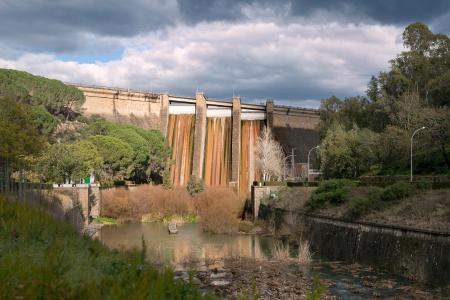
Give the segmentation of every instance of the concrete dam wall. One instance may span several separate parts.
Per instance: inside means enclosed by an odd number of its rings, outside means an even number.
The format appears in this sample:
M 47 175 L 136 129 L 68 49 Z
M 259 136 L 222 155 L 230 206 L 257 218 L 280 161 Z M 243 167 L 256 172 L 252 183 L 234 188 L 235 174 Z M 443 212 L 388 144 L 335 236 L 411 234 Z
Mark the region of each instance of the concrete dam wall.
M 111 121 L 133 124 L 143 128 L 160 130 L 167 139 L 172 148 L 172 159 L 171 176 L 175 185 L 185 185 L 192 174 L 204 180 L 207 186 L 232 186 L 244 193 L 249 192 L 252 182 L 260 178 L 255 166 L 255 157 L 256 143 L 261 129 L 265 126 L 272 128 L 275 137 L 281 144 L 285 152 L 290 154 L 292 149 L 295 148 L 295 163 L 305 163 L 308 150 L 318 144 L 319 138 L 317 127 L 319 120 L 318 110 L 290 107 L 278 106 L 272 101 L 268 101 L 264 104 L 243 103 L 239 97 L 227 100 L 208 99 L 203 92 L 196 93 L 195 97 L 185 97 L 172 95 L 165 93 L 156 93 L 116 88 L 75 85 L 85 93 L 86 100 L 83 106 L 85 115 L 90 116 L 97 115 Z

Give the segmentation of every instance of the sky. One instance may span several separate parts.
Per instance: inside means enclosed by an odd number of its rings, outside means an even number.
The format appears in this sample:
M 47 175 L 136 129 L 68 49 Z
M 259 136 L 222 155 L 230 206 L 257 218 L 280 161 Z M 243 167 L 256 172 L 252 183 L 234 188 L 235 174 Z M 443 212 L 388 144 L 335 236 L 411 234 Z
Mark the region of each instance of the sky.
M 227 99 L 239 94 L 244 102 L 262 102 L 270 98 L 280 104 L 315 108 L 320 105 L 320 100 L 331 96 L 346 97 L 364 94 L 370 77 L 389 68 L 389 60 L 404 50 L 401 37 L 403 29 L 409 24 L 418 21 L 426 23 L 433 32 L 450 34 L 450 0 L 374 0 L 370 1 L 350 0 L 335 1 L 315 0 L 254 0 L 126 0 L 0 0 L 0 67 L 22 70 L 67 82 L 126 88 L 191 96 L 198 90 L 212 98 Z

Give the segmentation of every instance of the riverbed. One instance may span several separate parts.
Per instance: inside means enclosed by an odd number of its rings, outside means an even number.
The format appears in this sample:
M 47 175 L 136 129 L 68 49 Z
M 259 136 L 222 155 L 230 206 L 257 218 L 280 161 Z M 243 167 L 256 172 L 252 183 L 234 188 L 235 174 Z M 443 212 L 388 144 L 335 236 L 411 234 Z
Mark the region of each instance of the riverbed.
M 195 279 L 200 288 L 211 291 L 221 296 L 237 295 L 255 286 L 262 299 L 302 299 L 310 289 L 312 275 L 317 274 L 327 287 L 328 298 L 347 299 L 387 298 L 396 297 L 403 299 L 441 299 L 449 296 L 448 288 L 434 289 L 390 274 L 374 268 L 348 263 L 331 261 L 315 256 L 311 264 L 307 266 L 299 264 L 296 259 L 297 250 L 294 244 L 290 248 L 290 259 L 279 261 L 272 259 L 272 250 L 279 241 L 270 236 L 251 235 L 245 234 L 225 235 L 206 233 L 196 224 L 186 224 L 180 227 L 178 234 L 168 234 L 167 225 L 159 223 L 139 223 L 135 224 L 111 225 L 102 227 L 99 233 L 100 240 L 110 248 L 141 249 L 144 239 L 147 249 L 147 259 L 159 267 L 169 266 L 174 268 L 176 276 L 187 281 L 193 270 L 196 274 Z

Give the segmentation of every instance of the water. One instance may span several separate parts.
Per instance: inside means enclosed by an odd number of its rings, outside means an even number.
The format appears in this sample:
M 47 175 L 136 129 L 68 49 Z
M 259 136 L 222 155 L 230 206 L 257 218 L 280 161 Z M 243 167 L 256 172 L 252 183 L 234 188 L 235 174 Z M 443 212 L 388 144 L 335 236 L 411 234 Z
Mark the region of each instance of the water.
M 210 234 L 203 232 L 197 224 L 186 224 L 179 228 L 178 234 L 170 235 L 166 225 L 158 223 L 142 224 L 134 224 L 114 225 L 101 227 L 100 238 L 109 248 L 141 249 L 143 237 L 147 245 L 147 256 L 152 263 L 173 266 L 176 271 L 184 271 L 189 269 L 220 268 L 224 267 L 224 258 L 240 257 L 261 260 L 271 259 L 271 250 L 277 242 L 273 237 L 241 234 L 231 235 Z M 439 300 L 448 296 L 448 288 L 443 290 L 430 290 L 414 282 L 406 280 L 372 268 L 341 262 L 333 262 L 322 259 L 316 257 L 310 267 L 306 268 L 293 262 L 292 269 L 301 268 L 302 272 L 316 273 L 329 285 L 329 291 L 340 299 L 357 299 L 399 297 L 403 299 L 427 299 L 434 297 Z M 296 255 L 295 247 L 291 247 L 292 257 Z
M 277 241 L 271 237 L 239 234 L 237 235 L 213 234 L 203 232 L 197 224 L 186 224 L 180 227 L 177 234 L 168 234 L 167 225 L 159 223 L 140 223 L 136 224 L 130 224 L 107 226 L 102 227 L 100 234 L 100 239 L 110 248 L 124 248 L 129 249 L 142 247 L 142 239 L 143 237 L 147 245 L 147 256 L 157 262 L 162 261 L 173 266 L 177 269 L 183 269 L 185 264 L 194 261 L 200 266 L 215 262 L 219 263 L 223 258 L 236 257 L 242 257 L 256 259 L 267 259 L 270 255 L 270 250 Z

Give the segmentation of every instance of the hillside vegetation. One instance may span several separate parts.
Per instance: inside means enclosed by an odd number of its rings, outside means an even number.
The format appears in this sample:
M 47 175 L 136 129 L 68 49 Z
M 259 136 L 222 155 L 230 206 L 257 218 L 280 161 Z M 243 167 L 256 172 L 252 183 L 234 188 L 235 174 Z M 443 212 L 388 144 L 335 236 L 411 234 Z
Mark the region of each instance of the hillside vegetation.
M 93 175 L 106 187 L 115 183 L 130 180 L 140 183 L 155 182 L 160 184 L 171 150 L 158 130 L 146 130 L 132 125 L 115 123 L 96 117 L 88 119 L 83 116 L 81 107 L 84 102 L 84 95 L 80 90 L 56 80 L 52 80 L 20 71 L 0 69 L 0 159 L 8 159 L 10 172 L 26 170 L 27 179 L 54 183 L 75 182 Z
M 362 175 L 382 175 L 409 174 L 410 138 L 418 128 L 426 127 L 415 135 L 413 143 L 414 151 L 414 174 L 450 174 L 450 38 L 445 35 L 431 32 L 425 24 L 415 23 L 406 27 L 403 33 L 403 40 L 406 51 L 400 53 L 390 61 L 390 70 L 372 77 L 368 85 L 366 95 L 341 99 L 334 96 L 322 101 L 320 109 L 320 127 L 322 138 L 319 150 L 321 172 L 327 178 L 356 178 Z
M 312 194 L 306 206 L 311 213 L 349 220 L 379 223 L 383 224 L 404 226 L 448 232 L 450 227 L 450 189 L 434 189 L 426 182 L 420 182 L 416 184 L 411 184 L 407 182 L 398 182 L 383 188 L 375 186 L 358 186 L 355 182 L 348 180 L 331 180 L 321 182 L 319 186 Z
M 99 242 L 86 237 L 82 236 L 67 224 L 56 220 L 43 211 L 27 205 L 16 203 L 12 203 L 0 198 L 0 299 L 20 299 L 24 298 L 43 299 L 212 299 L 208 295 L 202 296 L 199 290 L 191 285 L 173 279 L 173 273 L 170 269 L 160 273 L 145 261 L 145 244 L 143 240 L 142 250 L 127 252 L 109 250 Z

